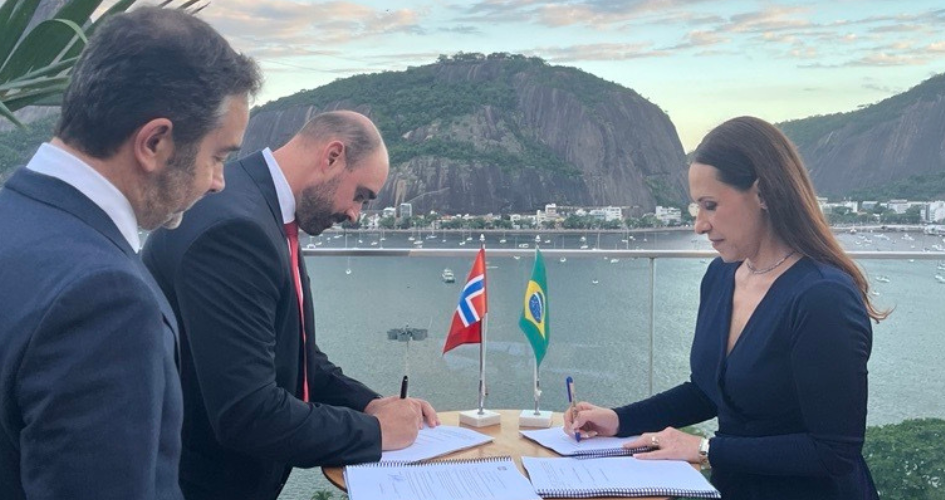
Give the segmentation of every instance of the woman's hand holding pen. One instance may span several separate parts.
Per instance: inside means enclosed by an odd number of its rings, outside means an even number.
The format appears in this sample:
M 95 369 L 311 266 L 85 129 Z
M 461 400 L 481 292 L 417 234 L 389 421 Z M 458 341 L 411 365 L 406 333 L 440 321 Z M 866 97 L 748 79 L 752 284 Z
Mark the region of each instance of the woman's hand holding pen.
M 580 402 L 575 405 L 575 411 L 564 412 L 564 429 L 566 434 L 572 436 L 579 432 L 582 439 L 598 436 L 615 436 L 619 427 L 619 420 L 616 413 L 611 409 L 596 406 L 586 402 Z

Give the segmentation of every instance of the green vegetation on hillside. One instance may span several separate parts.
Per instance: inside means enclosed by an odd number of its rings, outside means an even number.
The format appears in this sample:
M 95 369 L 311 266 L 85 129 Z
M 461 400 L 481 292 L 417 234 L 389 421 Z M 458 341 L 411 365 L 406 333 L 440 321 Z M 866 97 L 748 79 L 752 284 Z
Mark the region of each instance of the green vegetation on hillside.
M 859 133 L 882 123 L 901 117 L 905 108 L 918 102 L 940 99 L 945 95 L 945 73 L 930 78 L 909 90 L 858 110 L 849 112 L 815 116 L 802 119 L 789 121 L 778 124 L 782 131 L 791 138 L 801 150 L 811 147 L 829 132 L 851 126 L 854 134 Z
M 519 102 L 514 86 L 517 75 L 527 73 L 536 83 L 565 91 L 576 97 L 592 112 L 595 107 L 606 103 L 610 92 L 633 93 L 628 89 L 573 68 L 549 66 L 540 58 L 501 53 L 486 55 L 474 53 L 460 53 L 453 56 L 440 56 L 436 64 L 410 68 L 402 72 L 389 72 L 345 78 L 319 88 L 298 93 L 263 105 L 254 110 L 254 114 L 303 106 L 323 107 L 335 102 L 369 106 L 376 123 L 386 138 L 393 164 L 400 164 L 417 157 L 432 155 L 469 163 L 493 164 L 507 170 L 530 168 L 567 175 L 579 175 L 579 170 L 561 159 L 545 145 L 518 129 L 514 114 Z M 405 134 L 424 126 L 447 125 L 488 105 L 503 114 L 509 131 L 524 148 L 522 154 L 492 147 L 479 147 L 470 143 L 436 137 L 421 141 L 404 139 Z M 443 78 L 451 67 L 469 66 L 473 64 L 487 65 L 481 70 L 495 72 L 496 78 L 473 81 L 462 78 Z
M 945 170 L 928 174 L 911 176 L 907 178 L 892 182 L 883 186 L 859 189 L 850 193 L 848 197 L 853 200 L 886 201 L 893 199 L 906 199 L 912 201 L 931 201 L 945 199 Z

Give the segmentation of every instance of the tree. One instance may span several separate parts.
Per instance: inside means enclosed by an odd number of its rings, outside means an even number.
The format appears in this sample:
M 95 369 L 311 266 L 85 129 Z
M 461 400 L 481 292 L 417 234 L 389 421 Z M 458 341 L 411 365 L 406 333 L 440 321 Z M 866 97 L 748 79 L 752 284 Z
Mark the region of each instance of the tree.
M 70 0 L 49 19 L 41 22 L 30 28 L 30 23 L 42 0 L 5 0 L 0 9 L 0 75 L 0 116 L 23 128 L 23 125 L 12 112 L 30 105 L 58 106 L 60 98 L 68 84 L 70 73 L 90 35 L 109 16 L 125 11 L 134 4 L 136 0 L 120 0 L 92 23 L 90 17 L 104 0 Z M 187 0 L 180 8 L 196 13 L 205 6 L 191 9 L 200 0 Z M 159 6 L 166 6 L 174 0 L 167 0 Z
M 945 449 L 940 445 L 945 439 L 945 420 L 935 419 L 913 419 L 894 424 L 868 428 L 863 449 L 863 454 L 869 466 L 881 498 L 892 500 L 942 500 L 945 496 L 941 490 L 942 478 L 945 478 Z
M 441 227 L 445 229 L 459 229 L 463 228 L 463 222 L 462 218 L 458 217 L 454 217 L 441 223 Z

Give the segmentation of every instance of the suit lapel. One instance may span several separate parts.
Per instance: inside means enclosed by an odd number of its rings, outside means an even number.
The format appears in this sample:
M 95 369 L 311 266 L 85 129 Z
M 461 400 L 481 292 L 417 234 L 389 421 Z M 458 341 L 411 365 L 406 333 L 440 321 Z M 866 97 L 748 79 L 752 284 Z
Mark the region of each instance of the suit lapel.
M 262 152 L 256 152 L 240 160 L 239 163 L 248 176 L 253 180 L 268 205 L 272 218 L 279 228 L 282 228 L 284 224 L 276 190 L 268 167 L 263 156 Z M 282 232 L 284 237 L 284 230 Z
M 7 183 L 6 187 L 39 202 L 59 209 L 74 216 L 104 236 L 134 262 L 142 278 L 151 288 L 162 312 L 164 322 L 174 335 L 176 354 L 179 361 L 179 344 L 177 323 L 173 311 L 160 288 L 142 262 L 139 256 L 131 247 L 109 216 L 97 205 L 72 186 L 58 179 L 35 172 L 24 167 L 19 169 Z
M 7 182 L 6 187 L 16 191 L 41 203 L 57 208 L 74 216 L 107 238 L 124 253 L 130 257 L 137 255 L 122 235 L 109 216 L 94 203 L 72 186 L 56 178 L 37 173 L 24 167 L 19 169 L 13 177 Z
M 278 228 L 277 234 L 281 235 L 281 241 L 276 242 L 285 265 L 288 280 L 294 280 L 291 274 L 290 263 L 291 259 L 284 228 L 284 223 L 278 197 L 272 177 L 262 152 L 256 152 L 240 160 L 239 163 L 245 173 L 250 177 L 265 200 L 269 209 L 273 222 Z M 307 373 L 312 374 L 313 353 L 315 348 L 315 338 L 314 313 L 309 280 L 300 244 L 299 253 L 299 268 L 303 294 L 303 314 L 305 325 L 306 342 L 304 347 L 306 351 L 306 359 L 309 365 Z M 298 298 L 293 285 L 290 294 L 290 300 L 298 304 Z

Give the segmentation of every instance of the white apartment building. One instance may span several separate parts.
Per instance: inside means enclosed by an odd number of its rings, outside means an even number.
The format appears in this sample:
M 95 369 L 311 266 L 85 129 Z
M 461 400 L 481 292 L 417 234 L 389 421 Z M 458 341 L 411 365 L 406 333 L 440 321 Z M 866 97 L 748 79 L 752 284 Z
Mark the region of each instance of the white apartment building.
M 681 210 L 676 207 L 664 207 L 657 205 L 654 214 L 657 219 L 661 221 L 662 224 L 667 225 L 674 223 L 678 224 L 681 223 Z
M 945 201 L 934 201 L 929 203 L 927 217 L 927 221 L 935 223 L 940 223 L 945 222 Z

